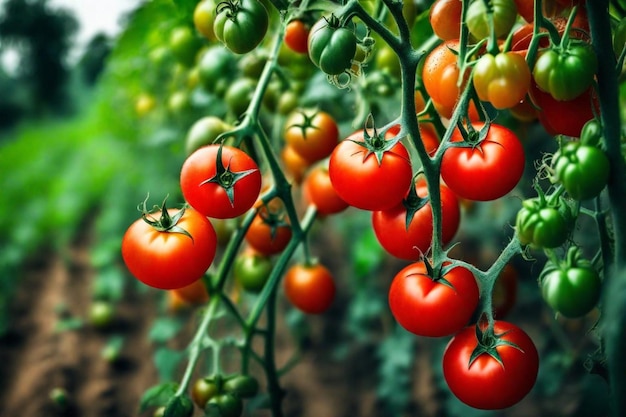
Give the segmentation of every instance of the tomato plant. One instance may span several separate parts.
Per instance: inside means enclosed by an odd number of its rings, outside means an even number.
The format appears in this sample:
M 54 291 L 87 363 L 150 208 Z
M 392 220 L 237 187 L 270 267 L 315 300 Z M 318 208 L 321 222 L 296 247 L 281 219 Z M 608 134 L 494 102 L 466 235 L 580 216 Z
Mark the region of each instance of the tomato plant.
M 492 329 L 481 326 L 468 326 L 455 335 L 446 347 L 443 358 L 443 370 L 445 379 L 450 389 L 462 402 L 475 408 L 492 410 L 510 407 L 524 398 L 534 385 L 538 372 L 539 361 L 537 349 L 528 335 L 521 329 L 513 324 L 496 320 Z
M 284 279 L 284 291 L 287 298 L 296 308 L 308 314 L 320 314 L 326 311 L 330 306 L 334 299 L 336 290 L 333 276 L 327 268 L 321 264 L 317 263 L 312 265 L 300 264 L 296 264 L 290 267 L 286 273 Z
M 255 161 L 240 149 L 224 145 L 208 145 L 197 150 L 186 159 L 181 169 L 180 180 L 181 189 L 184 197 L 191 206 L 206 216 L 220 219 L 237 217 L 250 209 L 257 199 L 261 188 L 261 174 Z
M 443 374 L 433 373 L 433 388 L 446 388 L 469 406 L 482 409 L 510 408 L 526 396 L 538 379 L 536 401 L 555 393 L 551 374 L 576 376 L 575 367 L 586 359 L 595 372 L 606 377 L 612 390 L 619 391 L 622 330 L 618 281 L 624 254 L 625 166 L 618 89 L 623 84 L 620 21 L 626 14 L 617 0 L 606 2 L 494 0 L 383 1 L 207 0 L 190 3 L 153 0 L 138 12 L 142 26 L 122 42 L 142 46 L 141 52 L 113 54 L 112 78 L 119 82 L 124 74 L 142 74 L 125 93 L 114 92 L 132 108 L 139 97 L 152 98 L 135 112 L 139 142 L 181 161 L 179 189 L 189 208 L 144 214 L 157 229 L 145 223 L 142 236 L 153 236 L 122 252 L 146 269 L 144 278 L 166 289 L 171 305 L 203 303 L 203 308 L 181 309 L 158 326 L 175 325 L 188 314 L 199 314 L 197 331 L 183 353 L 159 350 L 158 361 L 168 363 L 168 380 L 181 370 L 176 358 L 187 359 L 179 384 L 169 381 L 154 388 L 140 410 L 153 406 L 165 415 L 191 415 L 189 394 L 206 415 L 237 416 L 263 406 L 271 416 L 284 415 L 282 377 L 299 359 L 308 360 L 317 330 L 334 331 L 323 343 L 352 339 L 340 349 L 347 353 L 359 343 L 375 341 L 377 393 L 386 415 L 405 415 L 414 386 L 411 371 L 415 352 L 433 355 L 432 341 L 420 345 L 419 337 L 451 337 L 443 356 Z M 538 377 L 538 349 L 521 328 L 500 320 L 511 308 L 519 295 L 523 317 L 549 363 Z M 560 336 L 585 330 L 586 319 L 572 326 L 545 314 L 545 303 L 560 316 L 577 319 L 600 307 L 593 339 Z M 306 315 L 327 312 L 340 289 L 332 320 L 345 320 L 339 332 Z M 293 333 L 297 357 L 283 358 L 283 332 Z M 142 15 L 156 3 L 171 14 L 162 23 Z M 193 213 L 206 230 L 198 232 L 182 221 Z M 520 262 L 543 257 L 549 259 L 543 271 Z M 444 401 L 440 412 L 449 415 L 455 402 Z M 119 56 L 133 56 L 133 64 L 119 66 Z M 385 277 L 392 278 L 387 294 L 379 290 Z M 399 260 L 412 262 L 389 275 Z M 161 238 L 170 240 L 174 247 L 155 246 Z M 180 45 L 165 47 L 175 37 Z M 536 413 L 550 413 L 539 404 Z M 159 166 L 167 176 L 168 162 Z
M 201 278 L 212 263 L 216 250 L 216 237 L 215 232 L 209 220 L 198 212 L 192 209 L 167 209 L 149 213 L 144 210 L 142 218 L 135 221 L 126 231 L 122 240 L 122 254 L 125 264 L 132 275 L 145 284 L 160 289 L 172 289 L 185 287 Z
M 446 272 L 440 271 L 437 276 L 432 276 L 434 272 L 428 271 L 425 261 L 418 261 L 406 267 L 396 274 L 389 289 L 389 302 L 390 308 L 396 320 L 407 330 L 419 336 L 438 337 L 450 335 L 455 333 L 468 324 L 472 315 L 478 304 L 478 287 L 472 273 L 463 267 L 455 267 Z
M 515 187 L 523 174 L 525 163 L 525 156 L 523 147 L 514 132 L 503 126 L 495 124 L 473 123 L 472 130 L 469 134 L 469 142 L 467 146 L 450 148 L 446 150 L 441 163 L 441 175 L 443 180 L 458 196 L 471 200 L 482 201 L 495 200 L 505 195 Z M 451 136 L 451 142 L 463 142 L 463 134 L 457 128 Z

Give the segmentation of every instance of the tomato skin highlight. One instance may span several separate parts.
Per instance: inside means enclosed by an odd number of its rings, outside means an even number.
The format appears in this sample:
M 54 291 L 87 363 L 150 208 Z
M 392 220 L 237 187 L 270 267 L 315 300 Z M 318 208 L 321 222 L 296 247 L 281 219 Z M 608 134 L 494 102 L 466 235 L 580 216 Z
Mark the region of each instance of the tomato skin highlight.
M 412 170 L 409 153 L 402 143 L 398 141 L 390 150 L 383 152 L 380 165 L 375 154 L 369 152 L 364 145 L 364 132 L 360 130 L 351 135 L 336 146 L 330 157 L 329 164 L 329 173 L 332 185 L 339 197 L 352 206 L 365 210 L 383 210 L 393 207 L 401 202 L 409 189 L 412 179 Z M 389 131 L 385 136 L 390 136 Z
M 220 145 L 208 145 L 197 150 L 190 155 L 183 164 L 180 177 L 181 190 L 186 200 L 192 207 L 208 217 L 221 219 L 238 217 L 252 207 L 258 197 L 261 187 L 261 174 L 257 164 L 253 159 L 240 149 L 224 145 L 222 149 L 221 161 L 216 161 Z M 219 183 L 206 181 L 216 177 L 218 162 L 235 174 L 250 171 L 250 173 L 236 181 L 232 185 L 232 195 L 233 201 L 231 202 L 226 188 L 222 187 Z
M 373 211 L 372 216 L 372 225 L 379 242 L 387 252 L 398 258 L 408 260 L 415 260 L 427 252 L 431 246 L 433 233 L 432 210 L 431 202 L 428 203 L 415 212 L 408 228 L 406 227 L 407 209 L 404 203 L 400 203 L 393 208 L 382 211 Z M 444 245 L 450 242 L 456 233 L 460 224 L 461 213 L 458 198 L 447 186 L 441 184 L 440 189 L 442 220 L 442 240 Z M 417 195 L 423 198 L 428 195 L 427 186 L 424 181 L 420 181 L 416 186 Z
M 162 289 L 172 289 L 181 288 L 191 284 L 201 278 L 210 266 L 214 258 L 217 245 L 217 240 L 215 232 L 209 220 L 198 212 L 192 209 L 186 209 L 177 226 L 187 231 L 194 239 L 181 233 L 168 231 L 166 232 L 158 231 L 142 219 L 136 220 L 126 231 L 122 240 L 122 256 L 128 269 L 135 278 L 152 287 Z M 169 216 L 173 216 L 180 210 L 174 209 L 168 209 Z M 159 218 L 162 212 L 154 212 L 149 217 Z
M 396 274 L 389 289 L 389 304 L 393 315 L 400 325 L 410 332 L 420 336 L 435 337 L 441 337 L 453 334 L 467 325 L 479 302 L 479 290 L 473 274 L 468 270 L 462 267 L 453 268 L 442 277 L 449 285 L 441 281 L 435 281 L 429 276 L 424 261 L 419 261 L 409 265 Z
M 492 123 L 484 140 L 479 144 L 473 147 L 456 147 L 447 149 L 443 156 L 441 166 L 441 176 L 445 183 L 459 196 L 468 200 L 481 201 L 488 201 L 497 199 L 505 195 L 515 187 L 521 178 L 525 165 L 525 156 L 523 147 L 516 135 L 506 127 Z M 455 142 L 464 140 L 461 133 L 457 128 L 453 133 L 450 140 Z M 477 132 L 485 125 L 481 122 L 471 124 Z
M 336 289 L 333 277 L 329 270 L 321 264 L 311 265 L 296 264 L 289 268 L 284 278 L 283 284 L 286 297 L 295 307 L 304 312 L 310 314 L 320 314 L 327 310 L 331 305 L 335 295 Z
M 468 326 L 455 335 L 446 347 L 443 358 L 443 369 L 444 377 L 452 393 L 464 403 L 474 408 L 488 410 L 504 409 L 521 401 L 530 391 L 534 385 L 538 374 L 539 358 L 537 350 L 532 340 L 522 329 L 510 323 L 503 321 L 495 321 L 493 332 L 503 340 L 514 344 L 518 347 L 502 344 L 495 347 L 502 361 L 502 365 L 487 353 L 482 353 L 470 365 L 470 358 L 478 343 L 475 326 Z

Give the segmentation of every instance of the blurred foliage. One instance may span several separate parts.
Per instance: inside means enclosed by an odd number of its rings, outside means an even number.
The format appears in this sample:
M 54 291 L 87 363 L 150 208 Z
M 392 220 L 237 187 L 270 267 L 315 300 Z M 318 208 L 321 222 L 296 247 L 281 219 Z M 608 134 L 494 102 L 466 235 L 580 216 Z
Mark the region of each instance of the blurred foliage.
M 27 100 L 22 103 L 26 108 L 26 112 L 41 115 L 66 111 L 68 107 L 66 85 L 69 78 L 69 70 L 67 66 L 67 57 L 75 34 L 78 28 L 78 22 L 71 13 L 63 9 L 52 9 L 45 0 L 30 1 L 24 0 L 7 0 L 4 5 L 4 12 L 0 18 L 0 43 L 17 49 L 20 57 L 17 77 L 29 90 Z

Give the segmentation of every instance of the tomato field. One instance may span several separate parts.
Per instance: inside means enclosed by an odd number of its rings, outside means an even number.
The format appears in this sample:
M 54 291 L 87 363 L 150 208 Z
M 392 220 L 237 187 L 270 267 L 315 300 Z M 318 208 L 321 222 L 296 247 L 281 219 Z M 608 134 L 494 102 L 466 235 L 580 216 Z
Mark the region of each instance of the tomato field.
M 626 415 L 626 124 L 626 1 L 617 0 L 140 0 L 123 18 L 119 35 L 94 37 L 76 62 L 66 56 L 76 24 L 69 10 L 55 10 L 46 1 L 5 0 L 0 18 L 0 45 L 13 48 L 20 64 L 11 71 L 0 65 L 0 155 L 0 361 L 0 415 L 47 416 L 237 417 L 241 416 L 618 417 Z

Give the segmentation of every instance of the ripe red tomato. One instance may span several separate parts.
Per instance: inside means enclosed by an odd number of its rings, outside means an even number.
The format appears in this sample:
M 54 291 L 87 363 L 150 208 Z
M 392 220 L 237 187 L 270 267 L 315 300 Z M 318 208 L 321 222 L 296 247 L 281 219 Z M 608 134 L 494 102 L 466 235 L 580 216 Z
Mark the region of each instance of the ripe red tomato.
M 301 20 L 296 19 L 291 21 L 286 25 L 284 39 L 285 44 L 293 51 L 302 54 L 308 54 L 308 38 L 310 27 Z
M 350 205 L 365 210 L 383 210 L 393 207 L 401 202 L 409 189 L 412 179 L 412 169 L 409 153 L 402 143 L 398 142 L 389 149 L 389 142 L 387 138 L 393 137 L 392 133 L 387 132 L 384 139 L 380 133 L 375 135 L 370 139 L 366 139 L 363 130 L 359 130 L 338 144 L 330 156 L 329 167 L 329 174 L 333 187 L 339 196 Z
M 297 184 L 301 184 L 308 168 L 311 163 L 302 157 L 294 150 L 292 146 L 285 145 L 280 154 L 286 174 Z
M 430 201 L 415 211 L 407 228 L 407 212 L 412 213 L 406 209 L 409 201 L 405 200 L 393 208 L 382 211 L 373 211 L 372 216 L 372 224 L 377 238 L 382 247 L 390 254 L 400 259 L 415 260 L 428 251 L 431 245 L 433 233 L 432 208 Z M 456 195 L 447 187 L 442 184 L 440 188 L 442 220 L 442 236 L 444 245 L 450 242 L 456 233 L 460 223 L 460 205 Z M 428 196 L 427 183 L 423 180 L 418 180 L 416 187 L 417 197 L 424 198 Z M 419 200 L 414 203 L 419 205 Z
M 300 109 L 291 113 L 285 122 L 285 127 L 284 136 L 287 143 L 293 150 L 310 163 L 320 160 L 329 156 L 337 144 L 339 139 L 339 130 L 337 124 L 331 115 L 322 111 L 306 109 Z
M 124 261 L 131 274 L 147 285 L 161 289 L 172 289 L 185 287 L 201 278 L 210 266 L 214 258 L 217 244 L 216 234 L 209 220 L 198 212 L 192 209 L 186 209 L 182 215 L 178 209 L 168 209 L 166 217 L 161 210 L 145 216 L 148 220 L 158 222 L 153 226 L 143 219 L 138 219 L 128 228 L 123 237 L 121 250 Z
M 443 156 L 441 166 L 441 175 L 446 184 L 459 196 L 468 200 L 483 201 L 495 200 L 505 195 L 513 189 L 519 181 L 524 171 L 525 159 L 524 149 L 514 132 L 503 126 L 492 123 L 484 139 L 474 146 L 464 147 L 455 147 L 447 149 Z M 451 142 L 463 141 L 461 131 L 456 128 L 451 137 Z M 472 124 L 476 135 L 485 124 L 481 122 Z
M 346 209 L 349 205 L 343 200 L 339 196 L 332 185 L 327 167 L 321 165 L 312 169 L 306 177 L 304 181 L 303 190 L 305 200 L 316 206 L 317 212 L 321 215 L 328 215 L 338 213 Z
M 297 264 L 289 268 L 284 278 L 284 289 L 286 297 L 295 307 L 304 312 L 310 314 L 320 314 L 327 310 L 331 305 L 335 295 L 336 290 L 333 277 L 329 270 L 321 264 L 309 265 Z
M 422 71 L 422 78 L 424 86 L 434 105 L 439 114 L 445 118 L 450 118 L 452 115 L 457 102 L 468 78 L 469 72 L 464 75 L 464 81 L 460 87 L 457 83 L 460 77 L 460 69 L 458 65 L 458 56 L 450 50 L 459 50 L 459 41 L 456 39 L 446 41 L 441 44 L 431 51 L 425 58 Z M 470 120 L 475 121 L 479 120 L 479 115 L 473 102 L 471 102 L 468 111 Z
M 467 325 L 479 302 L 479 290 L 473 274 L 468 270 L 462 267 L 455 267 L 445 274 L 438 281 L 429 276 L 426 266 L 423 260 L 409 265 L 396 274 L 392 282 L 389 292 L 389 303 L 391 311 L 398 323 L 410 332 L 420 336 L 435 337 L 447 336 L 458 331 Z
M 553 98 L 549 93 L 541 91 L 537 86 L 534 80 L 531 80 L 530 97 L 534 104 L 539 107 L 538 116 L 539 120 L 547 132 L 552 135 L 561 134 L 574 137 L 580 137 L 583 126 L 590 120 L 594 118 L 594 107 L 597 114 L 599 111 L 597 97 L 592 87 L 590 88 L 574 99 L 566 101 L 560 101 Z
M 202 304 L 209 300 L 209 295 L 205 284 L 203 279 L 199 279 L 184 287 L 171 290 L 177 298 L 181 299 L 190 304 Z
M 460 35 L 461 23 L 462 0 L 436 0 L 432 5 L 429 14 L 429 20 L 434 32 L 436 36 L 445 41 L 450 40 L 458 39 Z
M 452 109 L 458 100 L 461 90 L 457 83 L 460 76 L 460 70 L 458 66 L 458 56 L 450 50 L 459 50 L 459 45 L 458 40 L 451 40 L 442 43 L 427 55 L 424 61 L 422 75 L 424 86 L 428 94 L 432 100 L 444 107 Z M 451 114 L 442 114 L 442 116 L 450 118 Z
M 287 246 L 292 236 L 291 228 L 284 213 L 280 212 L 269 211 L 262 206 L 257 214 L 246 233 L 245 238 L 248 243 L 253 249 L 262 254 L 267 256 L 279 253 Z
M 244 152 L 237 148 L 231 146 L 215 144 L 203 147 L 192 153 L 183 164 L 180 177 L 180 183 L 183 195 L 187 202 L 198 211 L 208 217 L 221 219 L 238 217 L 251 208 L 257 199 L 261 188 L 261 173 L 255 161 Z M 221 158 L 217 158 L 221 148 Z
M 419 129 L 422 143 L 423 143 L 427 152 L 431 156 L 433 156 L 438 148 L 439 144 L 439 140 L 436 133 L 435 129 L 431 123 L 419 121 Z M 399 125 L 393 125 L 388 131 L 388 135 L 395 136 L 400 132 L 401 126 Z M 416 97 L 421 97 L 421 95 L 416 95 Z M 416 103 L 420 99 L 416 98 Z
M 443 358 L 443 369 L 444 377 L 451 391 L 464 403 L 474 408 L 491 410 L 507 408 L 515 404 L 525 397 L 534 385 L 537 376 L 539 359 L 537 349 L 528 335 L 518 327 L 508 322 L 496 321 L 492 334 L 487 334 L 479 340 L 475 326 L 469 326 L 457 333 L 447 346 Z M 474 360 L 470 360 L 474 352 L 480 353 Z M 494 358 L 496 351 L 500 361 Z

